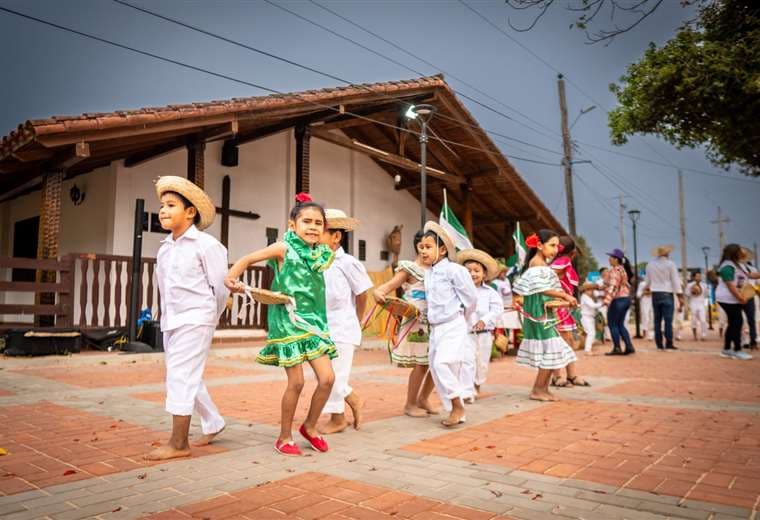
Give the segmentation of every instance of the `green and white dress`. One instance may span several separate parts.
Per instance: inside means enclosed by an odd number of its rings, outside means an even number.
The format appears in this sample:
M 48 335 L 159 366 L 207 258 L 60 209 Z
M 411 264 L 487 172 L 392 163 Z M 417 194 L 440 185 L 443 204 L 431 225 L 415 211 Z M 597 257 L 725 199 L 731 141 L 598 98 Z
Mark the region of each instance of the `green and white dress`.
M 426 314 L 427 306 L 424 279 L 426 269 L 411 261 L 401 260 L 395 272 L 404 271 L 414 279 L 413 283 L 404 283 L 403 287 L 404 291 L 403 299 L 412 304 L 420 311 L 419 319 L 409 321 L 401 326 L 396 337 L 403 337 L 400 343 L 391 352 L 391 361 L 399 367 L 409 368 L 418 365 L 428 365 L 428 351 L 429 327 Z
M 548 266 L 530 267 L 522 274 L 513 287 L 514 292 L 523 296 L 523 310 L 527 315 L 523 321 L 523 340 L 518 351 L 517 360 L 519 364 L 541 369 L 559 369 L 577 360 L 576 355 L 567 343 L 560 336 L 556 328 L 558 321 L 554 311 L 545 309 L 545 303 L 553 298 L 543 295 L 544 291 L 552 290 L 563 291 L 560 281 L 553 269 Z
M 329 335 L 326 311 L 325 284 L 323 273 L 331 264 L 335 255 L 327 245 L 310 246 L 292 231 L 287 231 L 283 238 L 287 248 L 282 266 L 275 260 L 269 262 L 275 274 L 271 289 L 290 296 L 295 300 L 296 306 L 292 316 L 285 304 L 268 305 L 268 328 L 267 343 L 257 356 L 256 361 L 261 364 L 285 367 L 292 367 L 326 354 L 332 359 L 337 357 L 337 351 Z

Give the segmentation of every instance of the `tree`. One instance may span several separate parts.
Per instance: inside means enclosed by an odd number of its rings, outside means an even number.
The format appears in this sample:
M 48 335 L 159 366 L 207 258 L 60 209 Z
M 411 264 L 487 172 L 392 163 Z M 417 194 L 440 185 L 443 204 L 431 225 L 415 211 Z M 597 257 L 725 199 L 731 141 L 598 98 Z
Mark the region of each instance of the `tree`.
M 727 168 L 734 162 L 744 174 L 760 176 L 760 3 L 753 0 L 723 0 L 700 6 L 698 22 L 683 26 L 674 38 L 661 47 L 651 44 L 641 60 L 629 66 L 619 85 L 609 86 L 618 98 L 619 106 L 608 114 L 613 144 L 624 144 L 632 134 L 655 134 L 679 148 L 705 146 L 708 158 L 716 165 Z
M 576 257 L 576 269 L 581 281 L 585 281 L 589 272 L 598 271 L 599 265 L 584 237 L 580 236 L 575 237 L 576 248 L 580 252 Z

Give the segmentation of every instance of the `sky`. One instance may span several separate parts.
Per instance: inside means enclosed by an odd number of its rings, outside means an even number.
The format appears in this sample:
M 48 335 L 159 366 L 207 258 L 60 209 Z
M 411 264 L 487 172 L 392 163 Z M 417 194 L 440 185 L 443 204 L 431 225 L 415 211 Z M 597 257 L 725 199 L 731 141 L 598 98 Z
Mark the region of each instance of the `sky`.
M 380 82 L 442 72 L 453 89 L 488 105 L 489 109 L 460 97 L 484 129 L 500 134 L 491 136 L 547 207 L 566 225 L 567 217 L 561 159 L 560 117 L 557 93 L 557 70 L 566 76 L 568 114 L 572 123 L 582 108 L 597 107 L 578 119 L 572 129 L 576 162 L 573 170 L 577 231 L 587 239 L 595 256 L 604 263 L 604 252 L 620 246 L 619 199 L 622 192 L 626 209 L 639 209 L 638 240 L 639 261 L 645 260 L 657 244 L 675 244 L 674 259 L 680 264 L 677 168 L 683 168 L 688 265 L 703 266 L 702 246 L 710 246 L 709 262 L 717 262 L 719 253 L 717 207 L 731 220 L 725 227 L 726 243 L 739 242 L 751 248 L 760 238 L 756 223 L 760 220 L 760 182 L 712 166 L 701 150 L 678 150 L 652 136 L 636 137 L 620 148 L 610 143 L 606 112 L 617 103 L 609 88 L 653 41 L 659 45 L 674 35 L 681 22 L 694 16 L 694 10 L 669 1 L 634 30 L 607 44 L 588 45 L 582 31 L 568 29 L 575 16 L 561 7 L 550 10 L 530 32 L 515 32 L 506 21 L 525 27 L 533 14 L 513 10 L 502 0 L 485 1 L 465 0 L 503 33 L 457 1 L 316 1 L 428 62 L 418 60 L 309 2 L 226 1 L 128 0 L 134 4 L 352 82 Z M 0 72 L 0 134 L 4 135 L 27 119 L 268 94 L 259 89 L 143 56 L 0 11 Z M 276 90 L 287 92 L 341 85 L 335 80 L 260 55 L 107 0 L 0 0 L 2 6 L 145 51 Z M 626 215 L 624 227 L 627 253 L 632 256 L 632 226 Z M 308 22 L 309 20 L 375 51 L 369 51 Z

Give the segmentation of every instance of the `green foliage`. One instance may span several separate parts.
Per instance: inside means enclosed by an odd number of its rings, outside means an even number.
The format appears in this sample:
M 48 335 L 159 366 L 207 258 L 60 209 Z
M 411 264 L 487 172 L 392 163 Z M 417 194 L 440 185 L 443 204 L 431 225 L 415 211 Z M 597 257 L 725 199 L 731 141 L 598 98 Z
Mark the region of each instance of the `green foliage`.
M 578 249 L 579 253 L 575 261 L 577 271 L 581 281 L 585 281 L 586 278 L 589 272 L 598 271 L 599 265 L 584 237 L 580 236 L 575 237 L 576 247 Z
M 706 4 L 699 10 L 699 18 L 695 24 L 682 27 L 674 38 L 661 47 L 651 44 L 641 60 L 629 66 L 619 85 L 609 86 L 618 98 L 619 106 L 608 115 L 613 143 L 623 145 L 632 134 L 655 134 L 679 148 L 705 146 L 708 158 L 715 164 L 726 168 L 734 162 L 744 174 L 760 176 L 760 3 L 756 0 L 723 0 Z

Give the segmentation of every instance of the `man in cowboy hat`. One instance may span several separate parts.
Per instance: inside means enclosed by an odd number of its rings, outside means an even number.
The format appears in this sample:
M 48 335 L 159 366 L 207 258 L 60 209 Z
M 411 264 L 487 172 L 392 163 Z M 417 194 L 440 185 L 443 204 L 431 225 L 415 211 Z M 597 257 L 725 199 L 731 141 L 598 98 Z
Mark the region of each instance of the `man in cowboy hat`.
M 346 253 L 341 245 L 346 233 L 353 231 L 358 227 L 359 221 L 346 215 L 343 211 L 336 209 L 326 209 L 326 228 L 322 237 L 322 242 L 330 247 L 335 253 L 334 261 L 324 274 L 326 290 L 327 315 L 329 332 L 338 352 L 338 357 L 332 360 L 335 379 L 331 392 L 323 412 L 331 414 L 330 421 L 319 429 L 322 434 L 330 434 L 344 431 L 349 425 L 345 415 L 345 403 L 349 405 L 353 414 L 353 425 L 356 430 L 361 425 L 363 401 L 349 385 L 349 377 L 355 348 L 360 345 L 362 337 L 360 322 L 360 315 L 366 302 L 367 292 L 373 285 L 363 264 L 354 257 Z
M 657 246 L 653 252 L 654 259 L 648 263 L 646 269 L 645 282 L 652 292 L 652 304 L 653 308 L 655 341 L 658 350 L 663 351 L 667 349 L 675 350 L 676 348 L 673 343 L 673 319 L 675 310 L 674 295 L 678 296 L 678 311 L 680 312 L 683 306 L 683 292 L 678 270 L 675 264 L 669 257 L 673 246 Z M 663 346 L 663 338 L 662 323 L 664 319 L 664 329 L 665 343 Z

